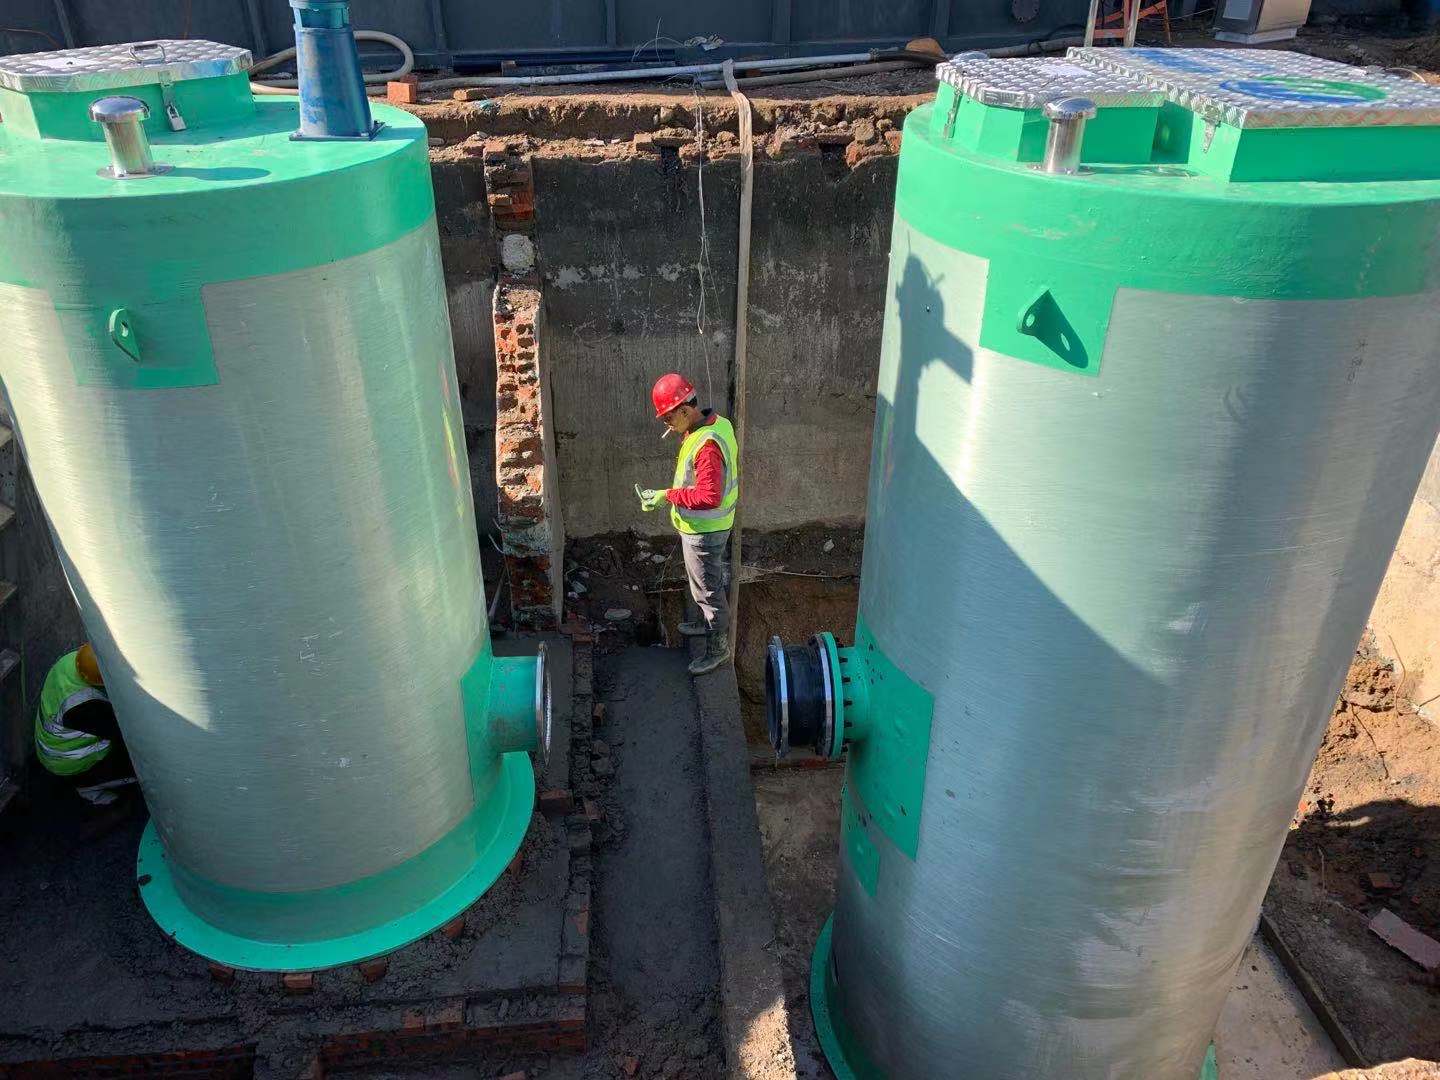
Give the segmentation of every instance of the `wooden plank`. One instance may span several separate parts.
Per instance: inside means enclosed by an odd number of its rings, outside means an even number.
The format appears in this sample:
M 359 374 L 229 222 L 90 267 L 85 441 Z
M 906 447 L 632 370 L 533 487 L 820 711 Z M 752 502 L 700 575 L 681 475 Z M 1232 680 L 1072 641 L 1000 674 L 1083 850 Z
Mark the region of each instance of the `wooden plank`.
M 1440 970 L 1440 943 L 1412 926 L 1388 909 L 1381 909 L 1368 924 L 1370 930 L 1391 946 L 1428 971 Z

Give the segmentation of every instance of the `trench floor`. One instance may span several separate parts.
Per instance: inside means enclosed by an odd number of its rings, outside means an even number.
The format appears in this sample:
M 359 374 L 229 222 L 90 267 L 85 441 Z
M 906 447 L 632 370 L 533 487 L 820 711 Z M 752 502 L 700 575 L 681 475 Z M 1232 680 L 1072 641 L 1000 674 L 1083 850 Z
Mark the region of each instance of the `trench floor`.
M 604 721 L 595 727 L 592 746 L 602 779 L 587 795 L 601 803 L 605 818 L 595 827 L 587 1052 L 573 1057 L 531 1054 L 477 1056 L 462 1062 L 409 1069 L 378 1068 L 357 1075 L 369 1080 L 520 1080 L 609 1080 L 714 1080 L 725 1075 L 718 1007 L 719 961 L 712 895 L 696 700 L 684 650 L 632 645 L 594 649 L 595 700 L 605 707 Z

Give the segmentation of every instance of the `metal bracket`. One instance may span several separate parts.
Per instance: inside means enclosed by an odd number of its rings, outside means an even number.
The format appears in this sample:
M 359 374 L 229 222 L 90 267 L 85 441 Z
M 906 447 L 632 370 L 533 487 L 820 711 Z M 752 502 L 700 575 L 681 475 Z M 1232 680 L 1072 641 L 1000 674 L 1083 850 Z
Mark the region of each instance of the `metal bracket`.
M 385 125 L 383 121 L 374 121 L 368 133 L 356 135 L 306 135 L 298 131 L 291 133 L 289 137 L 290 141 L 321 142 L 348 141 L 370 141 L 376 138 Z
M 179 110 L 175 99 L 173 77 L 167 70 L 160 75 L 160 85 L 164 107 L 169 125 L 172 131 L 179 132 L 187 129 L 186 123 Z
M 131 315 L 127 308 L 121 307 L 113 310 L 109 315 L 108 328 L 112 341 L 135 362 L 141 362 L 139 342 L 132 323 Z
M 174 73 L 168 68 L 162 68 L 158 73 L 158 79 L 168 123 L 172 131 L 184 131 L 188 127 L 178 108 L 174 93 Z M 154 64 L 165 64 L 168 59 L 164 45 L 159 42 L 144 42 L 131 45 L 128 50 L 130 55 L 136 62 L 146 66 Z M 143 55 L 142 52 L 156 54 L 152 57 Z

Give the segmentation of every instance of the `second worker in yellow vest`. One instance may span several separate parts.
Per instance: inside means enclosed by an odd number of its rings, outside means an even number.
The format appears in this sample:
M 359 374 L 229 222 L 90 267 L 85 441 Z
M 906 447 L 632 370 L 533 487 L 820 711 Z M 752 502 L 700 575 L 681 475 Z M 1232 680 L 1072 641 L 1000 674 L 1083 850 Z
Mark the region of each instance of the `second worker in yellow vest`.
M 706 654 L 689 665 L 691 674 L 702 675 L 727 663 L 729 651 L 728 548 L 739 495 L 739 447 L 730 421 L 708 409 L 700 409 L 694 386 L 680 374 L 662 375 L 651 391 L 657 418 L 681 439 L 671 488 L 636 490 L 643 510 L 650 511 L 668 504 L 672 523 L 678 532 L 690 590 L 701 617 L 699 622 L 683 621 L 678 629 L 686 636 L 706 636 Z

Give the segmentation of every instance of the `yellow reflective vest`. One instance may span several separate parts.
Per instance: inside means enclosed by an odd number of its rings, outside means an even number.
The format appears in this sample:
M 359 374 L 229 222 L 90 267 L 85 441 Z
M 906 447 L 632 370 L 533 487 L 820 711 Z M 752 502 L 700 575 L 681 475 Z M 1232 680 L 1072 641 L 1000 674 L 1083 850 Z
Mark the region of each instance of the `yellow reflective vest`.
M 692 510 L 671 504 L 671 522 L 678 531 L 691 534 L 717 532 L 730 529 L 734 522 L 739 492 L 738 460 L 739 452 L 734 430 L 729 420 L 717 414 L 710 423 L 702 424 L 686 435 L 679 448 L 672 488 L 691 487 L 695 482 L 695 459 L 701 447 L 708 441 L 715 441 L 720 447 L 724 463 L 724 483 L 719 506 L 712 510 Z

